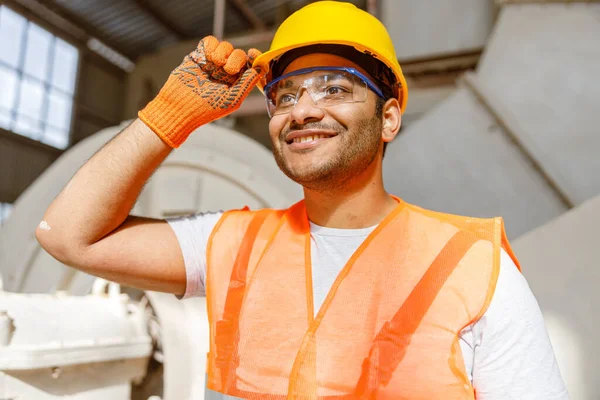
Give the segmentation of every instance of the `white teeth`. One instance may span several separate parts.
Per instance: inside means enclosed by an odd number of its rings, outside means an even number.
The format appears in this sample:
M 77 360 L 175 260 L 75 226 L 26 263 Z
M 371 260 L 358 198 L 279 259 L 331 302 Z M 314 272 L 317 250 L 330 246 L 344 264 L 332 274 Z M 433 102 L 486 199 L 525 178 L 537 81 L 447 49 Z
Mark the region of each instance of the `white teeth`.
M 315 135 L 311 136 L 299 137 L 293 139 L 293 143 L 298 143 L 311 142 L 318 139 L 326 138 L 329 136 L 323 135 Z

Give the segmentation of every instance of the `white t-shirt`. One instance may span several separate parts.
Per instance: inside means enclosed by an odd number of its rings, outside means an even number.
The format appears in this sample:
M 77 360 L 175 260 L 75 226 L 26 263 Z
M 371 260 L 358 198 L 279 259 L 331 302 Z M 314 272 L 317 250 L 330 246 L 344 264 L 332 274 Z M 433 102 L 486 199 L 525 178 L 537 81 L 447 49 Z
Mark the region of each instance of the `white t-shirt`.
M 480 320 L 463 330 L 460 336 L 460 344 L 467 372 L 475 388 L 478 400 L 507 400 L 511 399 L 526 400 L 563 400 L 569 398 L 564 385 L 545 326 L 539 306 L 526 281 L 508 254 L 503 251 L 501 257 L 501 265 L 496 289 L 488 310 Z M 311 245 L 314 301 L 316 313 L 338 274 L 354 252 L 374 228 L 358 229 L 337 229 L 318 226 L 311 223 Z M 222 212 L 200 214 L 168 220 L 179 241 L 185 262 L 187 278 L 185 298 L 205 295 L 206 251 L 208 239 Z

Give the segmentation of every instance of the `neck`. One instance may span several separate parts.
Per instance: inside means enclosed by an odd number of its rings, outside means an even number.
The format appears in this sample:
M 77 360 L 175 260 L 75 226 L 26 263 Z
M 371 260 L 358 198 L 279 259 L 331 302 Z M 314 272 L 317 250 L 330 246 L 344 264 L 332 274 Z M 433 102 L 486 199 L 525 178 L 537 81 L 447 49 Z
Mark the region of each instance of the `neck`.
M 398 204 L 384 189 L 381 167 L 380 163 L 372 163 L 376 165 L 373 170 L 368 169 L 362 174 L 355 177 L 342 187 L 337 188 L 333 190 L 319 191 L 304 188 L 304 195 L 306 208 L 309 220 L 320 226 L 344 229 L 357 229 L 371 227 L 381 222 Z

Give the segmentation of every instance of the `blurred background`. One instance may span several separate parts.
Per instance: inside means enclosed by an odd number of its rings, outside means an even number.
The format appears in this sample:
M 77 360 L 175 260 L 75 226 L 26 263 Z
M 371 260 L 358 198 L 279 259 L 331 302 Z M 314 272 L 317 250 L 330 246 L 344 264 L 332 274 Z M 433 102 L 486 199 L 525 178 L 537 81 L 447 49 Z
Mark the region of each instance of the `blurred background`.
M 157 94 L 170 72 L 204 35 L 213 34 L 237 47 L 267 50 L 278 24 L 310 0 L 0 0 L 0 290 L 0 379 L 0 397 L 18 394 L 22 399 L 94 398 L 173 399 L 202 398 L 206 325 L 202 298 L 180 301 L 171 296 L 122 288 L 65 267 L 46 254 L 32 236 L 47 206 L 83 162 L 126 125 Z M 483 217 L 502 216 L 523 271 L 542 308 L 562 372 L 573 399 L 600 399 L 600 347 L 597 343 L 600 269 L 597 257 L 600 240 L 600 71 L 600 1 L 544 0 L 359 0 L 350 2 L 378 17 L 387 26 L 409 84 L 409 99 L 400 136 L 389 145 L 383 166 L 386 189 L 410 202 L 439 211 Z M 202 128 L 167 159 L 145 188 L 133 212 L 139 215 L 166 217 L 234 207 L 284 207 L 301 198 L 301 190 L 279 172 L 271 156 L 267 114 L 261 93 L 256 89 L 236 113 Z

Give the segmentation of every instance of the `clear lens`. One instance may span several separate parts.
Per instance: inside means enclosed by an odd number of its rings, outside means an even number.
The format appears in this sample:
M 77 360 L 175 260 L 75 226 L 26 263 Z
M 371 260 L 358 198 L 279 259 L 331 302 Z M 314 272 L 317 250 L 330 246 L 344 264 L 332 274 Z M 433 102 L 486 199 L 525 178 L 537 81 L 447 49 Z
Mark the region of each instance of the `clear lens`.
M 271 116 L 288 113 L 291 111 L 305 91 L 309 94 L 314 103 L 319 107 L 327 107 L 345 103 L 364 102 L 367 98 L 367 83 L 347 70 L 315 70 L 301 74 L 292 74 L 284 76 L 265 89 L 269 114 Z

